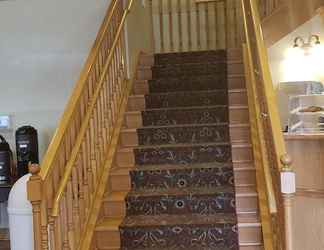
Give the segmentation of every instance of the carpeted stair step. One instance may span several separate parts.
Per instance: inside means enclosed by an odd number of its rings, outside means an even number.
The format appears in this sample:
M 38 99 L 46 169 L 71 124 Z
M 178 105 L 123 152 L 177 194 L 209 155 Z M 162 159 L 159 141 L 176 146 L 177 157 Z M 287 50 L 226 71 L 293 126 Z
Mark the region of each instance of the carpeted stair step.
M 246 187 L 235 187 L 236 193 L 235 192 L 236 198 L 236 203 L 237 213 L 241 215 L 246 214 L 257 213 L 258 201 L 258 196 L 256 192 L 256 186 L 248 186 Z M 108 216 L 126 216 L 126 204 L 125 200 L 127 196 L 129 191 L 116 191 L 105 194 L 105 197 L 103 201 L 103 215 Z
M 155 79 L 169 77 L 190 76 L 215 74 L 227 72 L 227 63 L 225 62 L 218 62 L 213 61 L 213 62 L 204 63 L 200 63 L 176 64 L 156 65 L 151 68 L 152 72 L 152 79 Z
M 218 213 L 236 213 L 235 202 L 235 194 L 234 187 L 228 186 L 224 186 L 222 187 L 210 188 L 204 189 L 204 188 L 168 189 L 145 189 L 138 191 L 131 191 L 126 198 L 126 209 L 127 216 L 148 215 L 160 215 L 167 214 L 171 215 L 178 214 L 178 215 L 187 214 L 214 215 Z
M 180 108 L 180 109 L 175 108 L 169 109 L 157 109 L 145 111 L 129 111 L 125 113 L 125 117 L 124 124 L 125 128 L 139 128 L 145 126 L 160 126 L 187 124 L 204 124 L 208 123 L 229 122 L 234 125 L 235 124 L 249 123 L 249 115 L 248 106 L 244 105 L 234 105 L 229 107 L 229 112 L 226 112 L 227 108 L 226 106 L 214 106 Z M 219 110 L 219 113 L 213 111 L 215 108 Z M 221 111 L 222 108 L 225 111 Z
M 225 50 L 215 50 L 213 51 L 203 51 L 195 52 L 173 53 L 169 53 L 155 54 L 154 57 L 154 64 L 157 65 L 180 64 L 191 63 L 205 63 L 219 61 L 226 61 L 227 59 L 227 54 Z
M 119 250 L 121 242 L 120 239 L 119 227 L 123 220 L 123 218 L 119 217 L 106 217 L 98 221 L 96 228 L 96 232 L 95 236 L 94 241 L 98 250 Z M 240 250 L 263 250 L 262 244 L 262 240 L 261 225 L 259 222 L 258 217 L 254 215 L 246 218 L 246 216 L 242 217 L 238 214 L 238 222 L 239 242 Z M 148 247 L 143 248 L 139 247 L 135 250 L 170 250 L 170 248 L 163 248 L 156 247 L 152 248 Z M 192 250 L 200 250 L 203 248 L 187 248 L 185 249 Z M 178 248 L 171 248 L 176 250 L 180 248 Z M 210 248 L 207 250 L 211 250 Z
M 182 107 L 203 106 L 228 105 L 228 90 L 215 90 L 213 91 L 203 91 L 181 92 L 173 92 L 165 93 L 151 94 L 145 95 L 145 103 L 146 109 L 154 109 Z
M 145 146 L 138 147 L 134 148 L 135 161 L 136 165 L 143 165 L 150 164 L 148 165 L 159 164 L 186 164 L 203 163 L 212 162 L 227 163 L 231 161 L 231 143 L 207 143 L 205 144 L 188 144 L 166 145 L 160 145 L 155 147 Z
M 132 167 L 136 165 L 163 165 L 168 164 L 172 165 L 187 164 L 193 164 L 213 162 L 224 163 L 234 161 L 250 161 L 253 159 L 252 150 L 252 145 L 249 143 L 235 143 L 231 145 L 216 143 L 210 143 L 206 144 L 188 144 L 166 145 L 161 145 L 152 147 L 146 146 L 134 147 L 125 147 L 118 149 L 115 160 L 116 167 Z M 139 157 L 136 163 L 135 152 L 136 150 Z M 231 160 L 230 154 L 231 149 L 234 152 Z M 156 158 L 161 158 L 158 162 L 155 161 Z M 157 154 L 160 153 L 161 157 Z M 206 156 L 206 158 L 200 158 Z
M 149 93 L 160 93 L 169 92 L 192 91 L 208 91 L 222 89 L 226 89 L 228 84 L 227 83 L 227 79 L 225 73 L 221 73 L 217 74 L 204 75 L 194 76 L 190 76 L 192 77 L 185 76 L 170 78 L 171 77 L 158 79 L 148 81 Z
M 157 166 L 153 165 L 139 166 L 127 168 L 128 167 L 114 167 L 112 168 L 107 188 L 111 191 L 130 191 L 133 186 L 133 190 L 145 188 L 169 188 L 204 187 L 214 187 L 229 184 L 233 184 L 234 180 L 232 179 L 230 173 L 226 170 L 230 170 L 230 164 L 224 164 L 211 163 L 207 164 L 175 165 L 159 165 Z M 244 187 L 248 185 L 256 186 L 256 179 L 255 177 L 256 171 L 253 165 L 245 167 L 238 167 L 234 161 L 233 165 L 235 181 L 235 187 Z M 131 180 L 132 175 L 136 175 L 137 182 L 132 184 Z M 197 174 L 201 180 L 196 178 Z M 224 171 L 222 172 L 216 172 L 218 171 Z
M 221 186 L 234 186 L 234 178 L 233 165 L 230 163 L 225 164 L 213 163 L 207 164 L 185 165 L 178 165 L 174 166 L 170 165 L 162 166 L 137 166 L 136 170 L 130 171 L 132 190 L 153 189 L 161 189 L 176 188 L 180 189 L 193 188 L 213 188 Z
M 228 75 L 226 80 L 221 82 L 216 79 L 225 74 L 221 73 L 219 74 L 204 75 L 188 77 L 187 76 L 172 78 L 172 77 L 153 80 L 135 80 L 134 85 L 133 93 L 137 95 L 141 95 L 151 93 L 168 92 L 177 91 L 175 92 L 188 90 L 191 91 L 204 90 L 223 89 L 226 83 L 229 86 L 225 87 L 230 90 L 237 89 L 245 89 L 245 79 L 244 74 L 236 74 Z M 216 78 L 213 80 L 211 79 Z
M 137 129 L 138 141 L 138 145 L 153 145 L 168 144 L 191 143 L 197 143 L 220 142 L 227 142 L 230 140 L 229 131 L 229 123 L 220 123 L 218 124 L 209 124 L 187 125 L 178 126 L 158 127 L 143 128 Z
M 215 106 L 204 106 L 196 107 L 180 108 L 176 108 L 148 110 L 142 112 L 143 126 L 160 126 L 169 125 L 192 124 L 202 124 L 213 123 L 228 122 L 229 118 L 228 111 L 228 107 L 225 105 L 219 105 Z
M 193 124 L 181 125 L 159 126 L 143 127 L 136 129 L 123 129 L 120 136 L 120 147 L 131 147 L 140 145 L 138 140 L 141 134 L 143 144 L 146 140 L 146 135 L 149 131 L 153 133 L 159 129 L 161 129 L 164 131 L 168 128 L 172 130 L 178 128 L 184 128 L 184 130 L 191 128 L 195 130 L 202 127 L 207 126 L 223 126 L 228 123 L 221 123 L 217 124 Z M 241 142 L 251 142 L 250 135 L 250 128 L 249 124 L 233 124 L 229 126 L 230 133 L 226 132 L 220 135 L 223 138 L 227 138 L 226 134 L 230 134 L 229 138 L 232 143 Z M 184 141 L 194 141 L 189 138 Z M 180 141 L 180 138 L 176 138 L 176 141 Z M 164 136 L 165 141 L 169 141 Z M 156 141 L 154 137 L 152 141 Z M 214 142 L 217 139 L 213 138 Z M 224 139 L 223 141 L 227 140 L 228 139 Z M 148 131 L 145 130 L 148 129 Z M 170 136 L 167 137 L 170 138 Z
M 239 248 L 238 232 L 237 227 L 237 220 L 235 214 L 218 214 L 213 216 L 191 215 L 141 216 L 130 216 L 125 218 L 120 228 L 121 234 L 121 249 L 129 250 L 153 248 L 176 249 L 185 249 L 194 247 L 202 249 L 211 249 L 220 250 L 225 249 L 238 250 Z

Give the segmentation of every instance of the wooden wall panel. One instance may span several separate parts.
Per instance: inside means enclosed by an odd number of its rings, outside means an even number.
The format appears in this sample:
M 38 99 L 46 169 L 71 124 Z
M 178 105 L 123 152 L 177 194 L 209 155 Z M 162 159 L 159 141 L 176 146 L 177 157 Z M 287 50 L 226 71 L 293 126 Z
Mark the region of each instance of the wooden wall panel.
M 223 49 L 227 47 L 236 47 L 241 46 L 242 41 L 243 27 L 241 8 L 239 0 L 223 0 L 212 2 L 201 3 L 197 4 L 195 0 L 152 0 L 152 11 L 154 42 L 156 52 L 164 52 L 191 51 L 215 49 Z M 228 30 L 228 34 L 224 33 Z M 226 44 L 226 36 L 228 39 Z
M 289 135 L 286 139 L 288 153 L 293 157 L 293 165 L 296 176 L 297 191 L 293 206 L 293 234 L 294 250 L 320 250 L 324 249 L 324 194 L 324 140 L 323 136 L 315 136 L 311 135 L 297 136 Z

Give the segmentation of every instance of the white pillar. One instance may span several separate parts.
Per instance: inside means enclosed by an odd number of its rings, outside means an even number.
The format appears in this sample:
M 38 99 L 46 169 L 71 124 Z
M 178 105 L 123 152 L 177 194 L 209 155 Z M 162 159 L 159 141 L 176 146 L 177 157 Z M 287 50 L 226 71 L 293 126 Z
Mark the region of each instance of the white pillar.
M 27 183 L 31 175 L 27 174 L 19 179 L 12 188 L 9 195 L 8 204 L 9 225 L 10 237 L 10 242 L 11 250 L 33 250 L 33 243 L 34 236 L 33 231 L 32 208 L 31 204 L 27 198 Z

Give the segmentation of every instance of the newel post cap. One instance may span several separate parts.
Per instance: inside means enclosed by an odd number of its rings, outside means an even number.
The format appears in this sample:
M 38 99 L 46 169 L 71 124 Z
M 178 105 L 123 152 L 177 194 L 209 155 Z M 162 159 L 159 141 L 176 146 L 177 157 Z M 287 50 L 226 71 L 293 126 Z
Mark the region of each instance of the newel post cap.
M 292 171 L 292 165 L 293 161 L 292 157 L 288 154 L 285 154 L 281 156 L 280 159 L 281 162 L 283 166 L 282 171 Z

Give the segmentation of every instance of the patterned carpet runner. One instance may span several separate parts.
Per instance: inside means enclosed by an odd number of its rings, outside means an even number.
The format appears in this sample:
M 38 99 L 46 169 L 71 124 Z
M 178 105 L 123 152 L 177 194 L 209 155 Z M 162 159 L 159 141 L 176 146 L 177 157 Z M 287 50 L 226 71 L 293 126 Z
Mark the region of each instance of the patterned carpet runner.
M 127 215 L 120 228 L 121 238 L 121 250 L 132 250 L 184 249 L 193 250 L 239 250 L 238 239 L 233 166 L 229 130 L 229 121 L 227 71 L 227 61 L 226 50 L 200 52 L 160 54 L 155 55 L 155 64 L 152 68 L 153 80 L 149 81 L 150 93 L 145 96 L 146 108 L 142 113 L 143 121 L 143 128 L 138 129 L 139 146 L 134 149 L 136 168 L 131 173 L 132 189 L 126 198 L 127 210 Z

